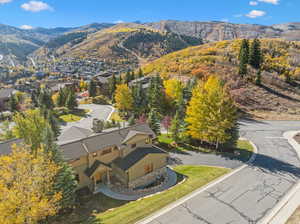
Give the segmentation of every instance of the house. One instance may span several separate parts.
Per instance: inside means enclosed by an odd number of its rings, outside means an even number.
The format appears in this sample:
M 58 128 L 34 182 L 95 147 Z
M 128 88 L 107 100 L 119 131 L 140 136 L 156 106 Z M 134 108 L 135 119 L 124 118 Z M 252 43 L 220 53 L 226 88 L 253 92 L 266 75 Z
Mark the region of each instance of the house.
M 79 184 L 78 188 L 89 187 L 92 191 L 96 190 L 99 184 L 116 185 L 125 188 L 133 189 L 153 183 L 159 177 L 165 174 L 168 154 L 162 150 L 153 145 L 152 142 L 155 137 L 154 133 L 147 124 L 140 124 L 134 126 L 110 131 L 110 132 L 95 133 L 91 135 L 82 129 L 75 128 L 77 135 L 81 138 L 64 142 L 59 142 L 59 148 L 64 158 L 73 168 L 76 174 L 76 178 Z M 9 153 L 9 149 L 14 142 L 11 141 L 0 144 L 0 155 Z
M 8 108 L 7 104 L 8 104 L 10 98 L 16 91 L 15 89 L 11 88 L 2 88 L 4 89 L 0 89 L 0 111 L 7 110 Z

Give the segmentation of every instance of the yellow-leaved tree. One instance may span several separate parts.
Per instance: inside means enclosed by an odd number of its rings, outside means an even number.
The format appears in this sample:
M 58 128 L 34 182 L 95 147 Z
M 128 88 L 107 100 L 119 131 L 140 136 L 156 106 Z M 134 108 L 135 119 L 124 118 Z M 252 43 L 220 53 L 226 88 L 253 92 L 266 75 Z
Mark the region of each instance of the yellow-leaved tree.
M 187 108 L 185 121 L 187 122 L 188 126 L 187 133 L 193 138 L 213 144 L 218 148 L 219 144 L 224 144 L 232 139 L 236 137 L 236 129 L 235 131 L 237 120 L 237 111 L 233 101 L 227 89 L 216 76 L 210 76 L 206 82 L 199 82 L 197 86 L 193 90 L 192 97 Z
M 119 84 L 121 85 L 117 85 L 115 94 L 115 98 L 116 106 L 120 111 L 124 111 L 127 112 L 132 110 L 133 108 L 133 98 L 132 93 L 128 86 L 125 84 Z
M 168 79 L 163 82 L 167 99 L 172 100 L 170 101 L 175 102 L 179 101 L 182 96 L 183 92 L 183 88 L 184 88 L 183 84 L 177 79 Z
M 45 153 L 43 149 L 39 149 L 33 154 L 28 147 L 14 146 L 11 154 L 9 155 L 0 156 L 0 224 L 22 224 L 26 223 L 35 224 L 49 216 L 53 216 L 57 213 L 59 208 L 58 203 L 61 198 L 61 193 L 54 193 L 54 179 L 60 167 L 58 167 L 50 158 L 52 157 Z

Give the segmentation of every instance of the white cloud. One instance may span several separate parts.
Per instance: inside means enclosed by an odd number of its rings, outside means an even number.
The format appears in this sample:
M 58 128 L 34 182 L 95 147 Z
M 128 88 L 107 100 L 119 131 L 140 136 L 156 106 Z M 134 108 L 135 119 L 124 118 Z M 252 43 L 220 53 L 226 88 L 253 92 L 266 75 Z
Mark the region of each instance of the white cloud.
M 22 8 L 27 11 L 36 12 L 47 10 L 51 11 L 54 9 L 46 3 L 45 3 L 41 1 L 30 1 L 30 2 L 22 4 L 21 7 Z
M 258 4 L 258 2 L 256 1 L 251 1 L 250 0 L 249 5 L 253 6 L 257 6 Z
M 124 23 L 124 21 L 120 20 L 114 21 L 115 25 L 116 24 Z
M 25 30 L 29 30 L 33 29 L 33 27 L 29 25 L 24 25 L 20 26 L 20 28 Z
M 277 5 L 279 4 L 280 0 L 258 0 L 259 2 L 263 2 L 272 4 Z
M 254 18 L 261 17 L 266 15 L 266 12 L 264 11 L 257 10 L 253 10 L 251 11 L 247 14 L 245 15 L 250 18 Z
M 229 22 L 229 19 L 228 18 L 224 18 L 220 20 L 223 22 Z
M 13 0 L 0 0 L 0 4 L 4 4 L 9 3 Z

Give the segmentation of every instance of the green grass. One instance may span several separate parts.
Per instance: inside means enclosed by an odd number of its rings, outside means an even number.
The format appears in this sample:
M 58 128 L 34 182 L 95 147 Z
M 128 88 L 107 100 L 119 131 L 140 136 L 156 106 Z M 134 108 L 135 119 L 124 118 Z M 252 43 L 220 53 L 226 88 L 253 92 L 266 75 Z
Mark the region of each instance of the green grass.
M 66 114 L 68 115 L 63 115 L 58 118 L 64 122 L 68 123 L 69 122 L 75 122 L 81 120 L 82 118 L 83 117 L 79 116 L 72 114 Z
M 124 121 L 120 116 L 118 112 L 113 112 L 110 118 L 110 121 L 114 120 L 116 122 L 124 122 Z
M 215 149 L 200 147 L 202 146 L 195 146 L 188 144 L 184 143 L 180 143 L 175 146 L 174 146 L 170 144 L 174 141 L 173 140 L 170 136 L 166 134 L 163 134 L 159 136 L 158 137 L 159 146 L 168 151 L 173 152 L 180 151 L 178 152 L 187 151 L 196 151 L 205 153 L 209 153 L 216 154 L 228 157 L 233 159 L 235 158 L 243 161 L 247 161 L 251 156 L 253 152 L 253 147 L 248 140 L 238 140 L 236 146 L 234 150 L 235 153 L 229 152 L 224 151 L 224 152 L 220 151 L 216 151 Z
M 221 168 L 210 167 L 200 166 L 179 166 L 174 169 L 178 174 L 180 178 L 187 176 L 186 181 L 162 193 L 146 198 L 136 201 L 130 202 L 117 208 L 98 214 L 94 214 L 93 218 L 90 218 L 86 223 L 116 224 L 122 223 L 123 224 L 132 224 L 143 218 L 175 201 L 199 188 L 205 185 L 215 179 L 229 172 L 229 169 Z M 99 201 L 100 204 L 104 202 Z

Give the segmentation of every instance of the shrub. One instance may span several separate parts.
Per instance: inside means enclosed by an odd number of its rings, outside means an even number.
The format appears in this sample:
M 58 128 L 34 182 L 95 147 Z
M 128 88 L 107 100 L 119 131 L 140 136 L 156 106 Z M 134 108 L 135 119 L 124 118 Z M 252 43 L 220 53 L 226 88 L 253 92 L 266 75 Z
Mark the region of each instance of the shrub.
M 66 115 L 70 113 L 70 110 L 66 107 L 55 107 L 54 110 L 55 115 L 59 116 L 57 117 L 64 115 Z
M 93 98 L 92 99 L 92 103 L 96 104 L 105 105 L 109 104 L 108 101 L 108 99 L 104 96 L 97 96 Z

